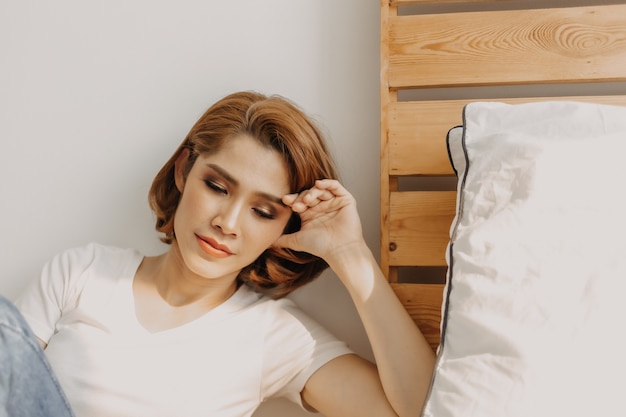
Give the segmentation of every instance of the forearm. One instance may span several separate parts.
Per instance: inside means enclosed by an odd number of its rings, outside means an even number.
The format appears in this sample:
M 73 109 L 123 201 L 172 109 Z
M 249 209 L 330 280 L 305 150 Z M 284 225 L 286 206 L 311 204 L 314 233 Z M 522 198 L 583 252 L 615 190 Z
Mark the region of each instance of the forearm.
M 406 311 L 385 279 L 368 247 L 363 243 L 348 249 L 334 253 L 327 261 L 349 292 L 366 330 L 374 355 L 382 385 L 389 402 L 399 416 L 418 416 L 428 389 L 434 364 L 434 353 L 415 324 Z

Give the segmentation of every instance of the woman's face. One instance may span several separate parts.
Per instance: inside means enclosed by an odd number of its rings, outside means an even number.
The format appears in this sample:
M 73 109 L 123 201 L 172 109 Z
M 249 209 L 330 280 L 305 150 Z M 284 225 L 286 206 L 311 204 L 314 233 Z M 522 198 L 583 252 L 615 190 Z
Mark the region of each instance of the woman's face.
M 174 225 L 176 240 L 185 265 L 192 272 L 206 278 L 224 278 L 234 280 L 241 269 L 250 264 L 281 235 L 291 215 L 291 209 L 282 204 L 281 197 L 290 191 L 286 163 L 277 151 L 264 147 L 248 135 L 239 135 L 227 141 L 217 153 L 199 155 L 185 180 L 182 171 L 186 154 L 178 159 L 176 173 L 176 184 L 182 194 L 175 216 Z

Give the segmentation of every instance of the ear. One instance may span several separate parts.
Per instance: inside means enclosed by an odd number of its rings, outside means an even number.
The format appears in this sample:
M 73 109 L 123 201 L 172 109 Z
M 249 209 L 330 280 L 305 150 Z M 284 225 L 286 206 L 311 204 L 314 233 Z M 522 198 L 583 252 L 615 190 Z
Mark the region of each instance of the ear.
M 184 148 L 176 159 L 174 166 L 174 176 L 176 186 L 178 190 L 182 193 L 185 185 L 186 175 L 188 171 L 187 166 L 189 162 L 189 148 Z

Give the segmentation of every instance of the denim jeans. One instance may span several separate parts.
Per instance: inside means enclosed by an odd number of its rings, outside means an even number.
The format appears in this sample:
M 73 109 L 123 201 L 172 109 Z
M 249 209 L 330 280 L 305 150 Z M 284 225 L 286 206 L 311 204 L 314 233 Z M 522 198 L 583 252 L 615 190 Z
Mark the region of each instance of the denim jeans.
M 0 417 L 70 417 L 74 415 L 64 394 L 35 336 L 15 306 L 5 298 L 0 295 Z

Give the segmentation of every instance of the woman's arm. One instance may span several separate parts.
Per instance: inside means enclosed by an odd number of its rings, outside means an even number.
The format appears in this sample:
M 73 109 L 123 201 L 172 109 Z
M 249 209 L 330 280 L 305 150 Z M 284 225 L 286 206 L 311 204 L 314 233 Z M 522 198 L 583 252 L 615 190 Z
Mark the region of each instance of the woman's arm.
M 366 330 L 375 357 L 376 367 L 361 358 L 350 355 L 337 358 L 320 368 L 308 381 L 302 394 L 305 401 L 328 417 L 333 416 L 419 416 L 428 388 L 434 364 L 434 353 L 417 327 L 388 284 L 363 238 L 360 221 L 354 199 L 336 180 L 321 180 L 313 188 L 302 193 L 285 197 L 284 201 L 300 214 L 302 221 L 301 231 L 292 235 L 285 235 L 278 243 L 299 250 L 303 250 L 321 257 L 326 261 L 348 290 Z
M 374 355 L 378 371 L 378 376 L 388 402 L 398 416 L 419 416 L 429 385 L 434 364 L 434 354 L 431 348 L 384 278 L 368 248 L 364 246 L 348 253 L 338 254 L 330 263 L 331 267 L 347 288 L 355 305 L 366 330 Z

